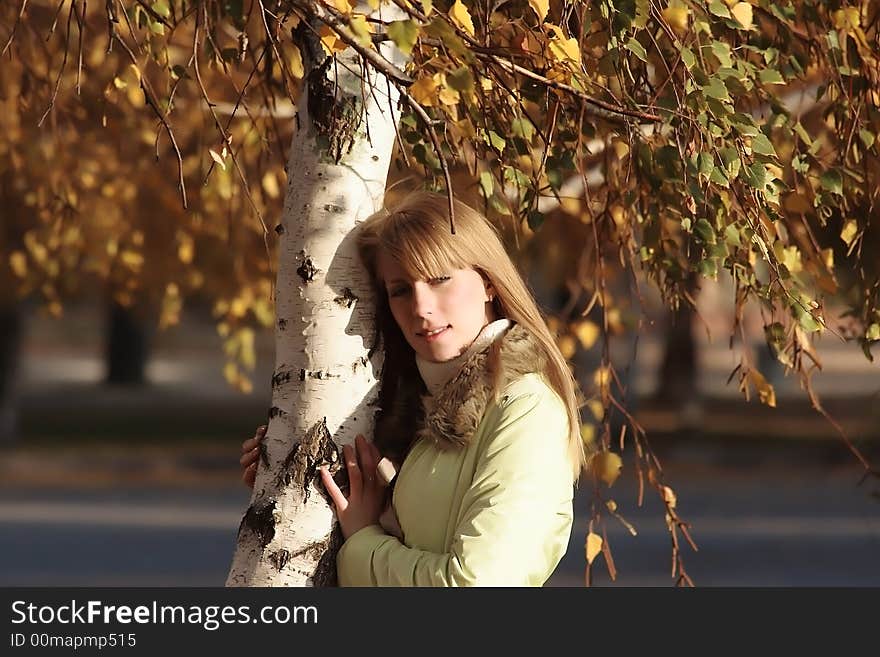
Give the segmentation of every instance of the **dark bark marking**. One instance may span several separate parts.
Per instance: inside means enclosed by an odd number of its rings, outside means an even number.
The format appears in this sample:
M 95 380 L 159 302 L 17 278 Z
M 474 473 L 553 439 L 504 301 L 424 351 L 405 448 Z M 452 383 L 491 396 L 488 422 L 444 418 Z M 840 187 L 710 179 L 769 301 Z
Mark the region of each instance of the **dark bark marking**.
M 282 318 L 279 318 L 278 322 L 278 326 L 280 330 L 285 331 L 287 328 L 287 320 Z
M 355 374 L 359 367 L 367 367 L 368 363 L 368 359 L 364 357 L 359 357 L 352 365 L 352 370 Z
M 273 374 L 272 381 L 272 385 L 273 389 L 278 387 L 283 384 L 291 380 L 293 375 L 293 370 L 280 370 Z
M 329 537 L 321 543 L 322 547 L 322 551 L 319 558 L 314 572 L 311 577 L 313 586 L 320 588 L 338 586 L 337 570 L 336 565 L 336 557 L 339 550 L 344 541 L 339 524 L 336 523 Z
M 339 378 L 339 375 L 334 375 L 328 371 L 324 370 L 315 370 L 313 371 L 305 369 L 300 370 L 299 380 L 304 381 L 308 378 L 323 380 L 324 379 Z
M 285 549 L 281 549 L 270 554 L 267 558 L 270 563 L 280 572 L 290 560 L 291 556 L 290 552 Z
M 303 254 L 304 258 L 304 262 L 296 271 L 303 281 L 305 283 L 311 282 L 316 274 L 319 270 L 314 265 L 310 257 L 308 257 Z
M 282 235 L 285 233 L 285 229 L 283 225 L 279 224 L 275 226 L 274 230 L 278 235 Z
M 342 295 L 335 298 L 334 301 L 341 306 L 346 308 L 350 308 L 357 300 L 358 302 L 358 297 L 354 294 L 350 288 L 344 286 Z
M 290 415 L 286 411 L 276 406 L 272 406 L 268 412 L 268 418 L 271 419 L 280 416 L 282 417 Z
M 244 528 L 246 528 L 255 533 L 259 538 L 261 546 L 263 549 L 271 542 L 274 537 L 275 531 L 275 524 L 274 511 L 276 506 L 276 502 L 275 498 L 265 498 L 256 502 L 249 507 L 242 519 L 239 529 L 239 536 Z
M 322 63 L 314 68 L 308 76 L 308 111 L 318 135 L 318 146 L 325 151 L 337 165 L 344 154 L 349 153 L 355 141 L 355 134 L 362 120 L 362 103 L 358 97 L 352 96 L 337 97 L 335 83 L 327 77 L 329 68 L 333 63 L 335 58 L 327 57 Z
M 334 473 L 340 469 L 340 463 L 339 451 L 326 426 L 326 418 L 323 418 L 309 429 L 300 441 L 293 447 L 281 466 L 277 481 L 278 488 L 292 484 L 302 488 L 304 505 L 309 498 L 311 485 L 317 474 L 318 468 L 324 465 L 330 466 L 330 472 Z

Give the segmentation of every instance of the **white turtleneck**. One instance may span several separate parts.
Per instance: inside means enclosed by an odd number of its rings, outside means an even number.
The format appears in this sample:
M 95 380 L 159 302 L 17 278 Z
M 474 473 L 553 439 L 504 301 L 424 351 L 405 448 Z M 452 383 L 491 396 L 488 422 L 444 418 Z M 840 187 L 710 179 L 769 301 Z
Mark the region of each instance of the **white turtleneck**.
M 416 354 L 416 362 L 421 376 L 431 396 L 436 396 L 449 380 L 453 378 L 470 355 L 480 352 L 502 335 L 513 325 L 509 319 L 501 318 L 486 325 L 467 349 L 460 355 L 447 361 L 439 362 L 429 361 Z

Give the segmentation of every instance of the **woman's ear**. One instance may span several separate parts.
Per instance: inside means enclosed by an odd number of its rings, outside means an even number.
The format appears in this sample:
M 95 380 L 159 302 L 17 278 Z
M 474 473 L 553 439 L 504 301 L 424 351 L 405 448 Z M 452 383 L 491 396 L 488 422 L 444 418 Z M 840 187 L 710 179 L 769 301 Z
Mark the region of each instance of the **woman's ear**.
M 486 282 L 485 285 L 486 294 L 489 302 L 493 302 L 496 295 L 494 286 L 490 282 Z

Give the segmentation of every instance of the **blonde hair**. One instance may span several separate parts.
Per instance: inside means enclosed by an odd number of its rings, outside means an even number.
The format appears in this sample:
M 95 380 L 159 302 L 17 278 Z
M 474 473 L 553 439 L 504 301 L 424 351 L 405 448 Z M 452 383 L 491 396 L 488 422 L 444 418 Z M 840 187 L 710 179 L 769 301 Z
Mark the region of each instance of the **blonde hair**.
M 585 452 L 581 436 L 576 382 L 568 365 L 558 348 L 529 290 L 506 251 L 495 229 L 482 214 L 458 200 L 453 201 L 455 234 L 451 234 L 447 196 L 428 192 L 414 192 L 390 209 L 382 210 L 366 220 L 359 230 L 357 243 L 361 257 L 377 288 L 377 326 L 386 350 L 386 365 L 382 375 L 403 376 L 415 373 L 413 355 L 391 315 L 385 290 L 378 271 L 379 252 L 393 258 L 413 280 L 426 280 L 444 275 L 450 269 L 474 269 L 495 289 L 493 304 L 496 316 L 511 320 L 525 329 L 536 339 L 547 364 L 543 374 L 566 408 L 569 428 L 568 444 L 574 479 L 578 477 L 585 463 Z M 406 362 L 395 363 L 398 358 Z

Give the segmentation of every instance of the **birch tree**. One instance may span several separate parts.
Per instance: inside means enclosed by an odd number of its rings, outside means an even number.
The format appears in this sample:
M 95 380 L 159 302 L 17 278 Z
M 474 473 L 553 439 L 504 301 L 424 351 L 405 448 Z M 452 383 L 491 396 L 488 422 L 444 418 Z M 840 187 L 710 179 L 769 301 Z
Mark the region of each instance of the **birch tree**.
M 6 196 L 27 209 L 4 244 L 3 276 L 24 295 L 41 295 L 56 314 L 82 254 L 90 252 L 95 278 L 114 281 L 123 298 L 148 279 L 161 296 L 164 321 L 171 325 L 188 290 L 211 294 L 230 360 L 225 376 L 246 392 L 255 323 L 274 324 L 278 348 L 268 445 L 251 507 L 244 518 L 230 584 L 332 582 L 333 514 L 312 480 L 316 464 L 336 460 L 335 446 L 366 427 L 380 361 L 366 361 L 370 300 L 345 234 L 378 203 L 389 159 L 435 188 L 479 199 L 487 213 L 523 242 L 566 217 L 556 259 L 571 300 L 559 317 L 550 317 L 564 353 L 601 347 L 604 361 L 592 378 L 583 434 L 603 447 L 593 464 L 596 496 L 586 548 L 588 574 L 599 553 L 614 571 L 604 523 L 625 520 L 607 493 L 628 455 L 641 491 L 647 483 L 663 503 L 673 547 L 672 577 L 689 585 L 681 547 L 690 541 L 689 528 L 643 430 L 621 402 L 625 391 L 607 355 L 608 338 L 621 329 L 621 296 L 609 283 L 616 274 L 630 281 L 630 295 L 653 285 L 672 308 L 692 302 L 693 281 L 727 275 L 734 281 L 734 333 L 747 304 L 761 310 L 767 341 L 779 361 L 799 376 L 817 412 L 825 412 L 810 383 L 821 364 L 812 343 L 828 331 L 859 345 L 868 359 L 880 335 L 880 274 L 875 257 L 880 166 L 880 11 L 876 2 L 797 0 L 494 0 L 401 0 L 357 6 L 347 0 L 111 0 L 101 6 L 81 0 L 18 0 L 1 8 L 5 131 L 0 140 Z M 164 217 L 135 212 L 139 190 L 130 191 L 137 158 L 108 156 L 110 139 L 96 130 L 82 154 L 87 170 L 69 166 L 86 120 L 94 114 L 119 144 L 148 139 L 177 190 L 162 195 L 164 208 L 177 204 L 183 228 L 157 230 Z M 746 396 L 773 407 L 776 392 L 746 355 L 730 376 Z M 216 269 L 192 256 L 210 249 L 236 273 L 228 287 L 206 289 Z M 278 212 L 280 170 L 291 136 L 283 219 L 274 231 L 265 217 Z M 108 248 L 84 217 L 114 215 L 114 247 Z M 844 432 L 840 436 L 867 476 L 877 474 Z M 829 299 L 848 308 L 844 317 L 828 317 Z M 624 418 L 625 433 L 611 436 L 614 417 Z M 113 162 L 130 175 L 126 183 L 113 178 Z M 596 307 L 602 310 L 598 323 L 585 317 Z

